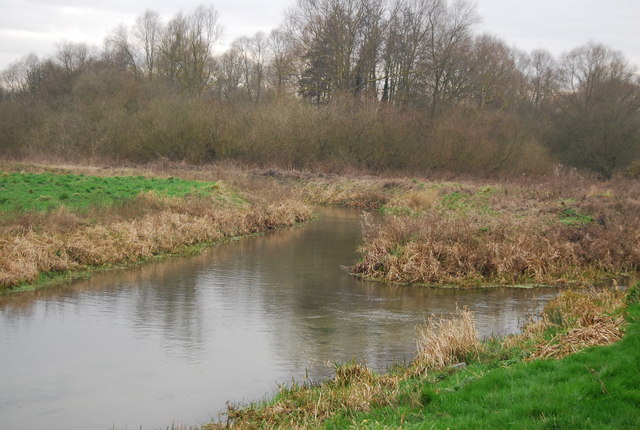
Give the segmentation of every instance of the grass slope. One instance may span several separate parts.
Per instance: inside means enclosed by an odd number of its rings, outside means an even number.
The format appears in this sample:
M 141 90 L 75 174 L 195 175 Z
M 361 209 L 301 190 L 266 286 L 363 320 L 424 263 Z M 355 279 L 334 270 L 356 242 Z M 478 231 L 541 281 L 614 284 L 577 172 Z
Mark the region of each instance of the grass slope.
M 0 291 L 21 291 L 90 274 L 94 270 L 138 264 L 160 256 L 188 253 L 233 237 L 255 234 L 305 221 L 311 217 L 310 207 L 283 194 L 264 192 L 259 196 L 220 182 L 137 176 L 87 176 L 80 174 L 0 172 Z
M 345 411 L 325 423 L 324 428 L 343 428 L 348 427 L 367 428 L 446 429 L 511 428 L 536 429 L 637 429 L 640 422 L 640 305 L 628 306 L 627 331 L 622 341 L 607 347 L 595 347 L 559 360 L 538 360 L 510 365 L 506 362 L 473 365 L 451 375 L 440 374 L 436 384 L 422 380 L 409 380 L 400 390 L 406 394 L 404 403 L 400 395 L 398 406 L 376 408 L 367 413 L 353 414 Z
M 216 184 L 210 182 L 190 181 L 174 178 L 147 178 L 143 176 L 113 177 L 105 177 L 68 174 L 40 173 L 12 173 L 0 172 L 0 211 L 8 212 L 18 210 L 50 210 L 62 205 L 72 209 L 84 209 L 92 205 L 107 205 L 124 200 L 132 199 L 140 193 L 153 191 L 159 194 L 175 197 L 183 197 L 189 195 L 205 195 L 216 188 Z

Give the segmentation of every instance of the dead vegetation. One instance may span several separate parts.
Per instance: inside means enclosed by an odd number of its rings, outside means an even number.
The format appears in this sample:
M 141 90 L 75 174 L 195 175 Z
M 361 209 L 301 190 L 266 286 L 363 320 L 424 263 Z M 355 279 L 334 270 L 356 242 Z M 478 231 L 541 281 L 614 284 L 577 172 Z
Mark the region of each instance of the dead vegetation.
M 615 313 L 624 307 L 626 294 L 620 289 L 606 289 L 596 290 L 592 289 L 585 291 L 569 291 L 565 292 L 546 305 L 541 320 L 527 326 L 522 337 L 533 340 L 534 348 L 529 359 L 561 358 L 591 346 L 607 345 L 618 341 L 623 335 L 624 316 Z M 549 339 L 543 336 L 551 330 L 558 332 Z
M 473 357 L 477 357 L 482 347 L 477 333 L 475 320 L 472 312 L 468 308 L 460 309 L 450 318 L 430 316 L 423 326 L 418 327 L 417 354 L 412 367 L 413 372 L 417 374 L 423 374 L 429 370 L 440 369 L 459 363 L 464 362 Z
M 362 259 L 352 267 L 352 273 L 365 278 L 404 283 L 468 286 L 492 284 L 506 285 L 519 284 L 590 284 L 597 278 L 618 276 L 625 273 L 635 273 L 640 267 L 640 202 L 636 197 L 637 183 L 611 189 L 595 184 L 580 187 L 575 180 L 564 184 L 551 183 L 534 185 L 506 184 L 497 186 L 441 185 L 438 190 L 428 188 L 420 194 L 412 190 L 392 199 L 389 204 L 391 216 L 365 218 L 365 242 L 360 251 Z
M 298 223 L 311 217 L 310 208 L 297 200 L 255 198 L 252 203 L 236 204 L 224 199 L 190 197 L 186 199 L 164 197 L 148 193 L 141 194 L 133 201 L 121 206 L 107 209 L 97 218 L 91 217 L 92 211 L 82 217 L 61 207 L 48 217 L 40 214 L 34 215 L 29 214 L 3 227 L 4 232 L 0 236 L 0 287 L 6 288 L 37 281 L 40 275 L 45 273 L 86 270 L 96 266 L 130 264 L 159 255 L 179 253 L 194 245 L 214 243 L 232 237 L 257 233 Z
M 241 429 L 306 429 L 319 427 L 323 421 L 339 411 L 347 410 L 356 412 L 369 410 L 373 407 L 393 404 L 398 393 L 399 376 L 381 375 L 375 373 L 364 365 L 356 363 L 336 366 L 336 373 L 334 378 L 319 385 L 302 385 L 294 384 L 289 387 L 281 387 L 274 402 L 268 405 L 252 405 L 241 409 L 230 405 L 227 414 L 228 420 L 226 424 L 212 424 L 205 426 L 203 430 L 210 430 L 226 428 Z
M 353 180 L 337 178 L 327 180 L 317 179 L 309 180 L 297 186 L 296 191 L 300 193 L 306 201 L 322 205 L 351 207 L 362 208 L 379 208 L 389 200 L 389 196 L 384 191 L 384 185 L 379 182 L 381 181 L 361 179 Z
M 541 343 L 531 357 L 531 359 L 544 359 L 553 358 L 558 359 L 580 351 L 588 347 L 595 346 L 609 345 L 621 339 L 623 335 L 622 328 L 624 321 L 622 317 L 615 318 L 607 317 L 594 320 L 592 324 L 588 326 L 573 329 L 566 333 L 556 335 L 550 341 Z

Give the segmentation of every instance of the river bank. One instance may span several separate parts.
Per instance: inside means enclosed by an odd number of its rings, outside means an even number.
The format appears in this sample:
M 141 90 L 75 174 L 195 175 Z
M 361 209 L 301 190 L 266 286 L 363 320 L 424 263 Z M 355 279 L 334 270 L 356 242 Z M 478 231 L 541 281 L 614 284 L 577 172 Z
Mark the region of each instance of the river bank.
M 10 374 L 21 370 L 11 366 L 32 356 L 30 339 L 40 339 L 36 323 L 28 334 L 30 314 L 46 316 L 48 332 L 56 325 L 63 339 L 76 328 L 103 320 L 97 315 L 108 314 L 108 326 L 92 360 L 98 368 L 87 367 L 82 380 L 102 375 L 105 367 L 122 372 L 122 381 L 130 381 L 134 374 L 142 388 L 151 362 L 156 359 L 156 381 L 180 368 L 185 376 L 193 372 L 190 361 L 203 362 L 228 356 L 223 367 L 210 380 L 226 379 L 234 368 L 234 375 L 216 396 L 242 405 L 242 398 L 259 399 L 273 386 L 273 381 L 303 380 L 308 359 L 347 362 L 353 356 L 349 351 L 356 345 L 364 358 L 335 368 L 336 377 L 322 386 L 291 385 L 266 405 L 230 410 L 231 426 L 367 427 L 396 427 L 423 423 L 428 406 L 442 401 L 483 376 L 510 366 L 531 366 L 528 360 L 574 347 L 575 337 L 618 338 L 622 327 L 618 311 L 605 308 L 589 320 L 601 326 L 579 322 L 595 302 L 620 302 L 590 295 L 584 301 L 573 295 L 571 305 L 548 308 L 545 329 L 531 329 L 526 337 L 479 342 L 467 313 L 461 314 L 463 325 L 452 328 L 452 333 L 463 332 L 462 352 L 441 355 L 435 365 L 419 354 L 413 363 L 384 372 L 384 363 L 403 362 L 415 356 L 413 328 L 427 313 L 455 313 L 451 306 L 468 303 L 477 316 L 484 311 L 482 333 L 513 332 L 535 295 L 524 290 L 464 288 L 483 284 L 484 277 L 469 283 L 460 282 L 457 290 L 435 290 L 359 281 L 340 271 L 336 278 L 327 278 L 329 269 L 352 263 L 357 258 L 353 253 L 360 242 L 360 219 L 356 210 L 348 215 L 340 211 L 324 231 L 313 222 L 303 228 L 281 231 L 269 238 L 254 238 L 232 247 L 225 247 L 209 259 L 204 254 L 198 270 L 185 276 L 159 272 L 151 283 L 147 278 L 123 281 L 107 280 L 103 288 L 89 281 L 76 298 L 73 292 L 45 290 L 33 294 L 38 305 L 31 304 L 27 297 L 1 303 L 10 343 L 25 340 L 27 348 L 11 348 L 21 359 L 6 358 Z M 490 183 L 477 180 L 459 183 L 411 178 L 340 177 L 307 173 L 243 169 L 231 166 L 212 166 L 208 169 L 177 165 L 122 169 L 104 169 L 81 167 L 23 166 L 15 168 L 26 173 L 85 176 L 159 182 L 163 186 L 126 199 L 127 204 L 21 212 L 21 217 L 3 221 L 4 232 L 39 234 L 58 241 L 40 243 L 69 246 L 82 242 L 81 236 L 110 226 L 127 224 L 130 228 L 99 236 L 95 244 L 111 244 L 110 249 L 126 249 L 122 238 L 137 238 L 161 228 L 168 243 L 179 243 L 181 236 L 172 236 L 174 230 L 195 239 L 194 248 L 210 242 L 198 242 L 201 234 L 222 234 L 208 229 L 215 219 L 226 220 L 223 224 L 233 230 L 252 212 L 260 227 L 270 229 L 266 214 L 277 213 L 277 219 L 287 219 L 288 206 L 270 206 L 277 202 L 294 202 L 301 207 L 317 204 L 366 208 L 381 215 L 364 222 L 365 240 L 360 256 L 365 262 L 368 240 L 388 233 L 385 223 L 405 223 L 414 229 L 413 234 L 392 237 L 425 241 L 419 230 L 433 216 L 459 223 L 473 244 L 494 234 L 491 229 L 501 225 L 509 234 L 500 235 L 507 242 L 527 219 L 544 220 L 538 226 L 586 235 L 587 240 L 599 228 L 634 237 L 634 182 L 600 183 L 562 177 L 535 182 Z M 129 362 L 114 365 L 99 348 L 113 336 L 112 321 L 121 321 L 121 326 L 132 326 L 133 332 L 121 328 L 124 345 L 140 336 L 138 329 L 143 328 L 145 343 L 150 332 L 165 340 L 148 354 L 139 368 Z M 158 402 L 149 402 L 147 412 L 131 416 L 154 417 L 165 423 L 183 416 L 190 423 L 203 412 L 180 414 L 208 398 L 211 387 L 197 387 L 202 395 L 161 416 L 154 414 Z M 168 195 L 166 184 L 179 181 L 197 181 L 208 194 L 197 193 L 188 183 L 185 195 Z M 228 327 L 238 327 L 232 338 L 243 339 L 254 332 L 251 355 L 244 352 L 245 343 L 229 348 Z M 68 385 L 65 398 L 74 398 L 79 383 L 71 374 L 64 382 L 58 381 L 55 399 L 62 398 L 59 388 Z M 349 251 L 326 266 L 317 264 L 321 254 L 333 255 L 335 247 Z M 103 410 L 92 409 L 91 417 L 120 417 L 119 406 L 109 410 L 105 403 Z M 169 369 L 162 367 L 168 358 L 163 346 L 168 340 L 179 353 Z M 248 260 L 244 249 L 263 242 L 266 248 Z M 47 193 L 52 199 L 36 197 L 35 204 L 49 203 L 62 194 L 69 191 Z M 288 412 L 299 421 L 283 423 L 272 416 Z M 77 353 L 73 346 L 59 363 L 72 363 Z M 267 360 L 279 372 L 265 374 L 260 364 Z M 410 273 L 411 264 L 397 265 L 395 274 Z M 605 380 L 594 363 L 589 378 Z M 7 384 L 22 387 L 28 378 L 26 374 Z M 387 253 L 400 261 L 402 247 L 397 246 Z M 90 341 L 79 335 L 78 351 L 84 351 Z M 210 275 L 211 260 L 219 262 L 221 272 Z M 96 301 L 90 309 L 74 311 L 84 301 Z M 158 388 L 154 386 L 131 399 L 145 398 Z M 132 421 L 118 421 L 124 425 L 149 422 L 135 417 Z M 239 259 L 227 261 L 222 256 L 235 251 Z M 630 238 L 621 237 L 622 250 L 629 249 Z M 302 243 L 296 245 L 284 237 L 298 236 Z M 483 221 L 497 220 L 496 224 L 475 228 Z M 46 312 L 47 308 L 58 308 L 60 321 L 54 321 L 58 313 Z M 330 372 L 324 370 L 314 380 L 326 379 Z M 285 360 L 293 363 L 284 370 L 277 366 Z M 121 345 L 120 340 L 107 348 L 116 352 Z M 192 374 L 201 382 L 202 367 Z M 504 414 L 518 405 L 503 405 Z M 431 320 L 433 327 L 448 327 L 435 320 Z M 565 285 L 572 279 L 562 279 L 554 284 Z M 408 328 L 399 343 L 397 333 Z M 615 267 L 602 276 L 619 273 Z M 116 390 L 115 399 L 128 395 Z M 184 386 L 186 377 L 181 377 L 177 387 Z M 438 237 L 439 244 L 447 243 L 448 238 Z M 553 262 L 553 253 L 541 257 Z M 548 241 L 552 246 L 563 247 L 562 243 Z M 588 276 L 575 284 L 588 284 Z M 597 243 L 608 246 L 602 235 Z M 174 393 L 176 386 L 171 386 L 165 393 Z M 212 405 L 203 406 L 210 416 Z M 256 377 L 262 384 L 256 393 Z M 12 302 L 23 308 L 12 310 Z M 225 344 L 224 351 L 212 347 Z M 571 342 L 561 343 L 565 334 Z M 605 209 L 589 212 L 588 207 Z M 117 279 L 129 277 L 124 271 Z M 450 367 L 464 361 L 466 366 Z M 68 305 L 67 293 L 74 297 Z M 90 406 L 103 405 L 104 399 Z M 438 409 L 434 414 L 449 414 Z M 365 367 L 363 361 L 377 366 Z M 177 218 L 183 222 L 166 222 Z M 535 387 L 535 380 L 526 383 Z
M 231 238 L 255 234 L 296 224 L 310 219 L 312 215 L 309 205 L 276 192 L 259 196 L 220 182 L 137 176 L 87 176 L 83 173 L 75 174 L 63 171 L 55 173 L 3 172 L 0 187 L 5 190 L 0 225 L 0 291 L 23 291 L 88 275 L 94 271 L 133 265 L 165 256 L 189 254 Z
M 328 205 L 360 208 L 379 212 L 381 216 L 364 218 L 364 243 L 350 272 L 365 279 L 408 284 L 455 287 L 534 285 L 588 286 L 599 280 L 635 275 L 640 267 L 640 205 L 636 197 L 640 191 L 637 181 L 623 179 L 601 182 L 561 171 L 553 176 L 498 182 L 478 179 L 455 182 L 449 180 L 399 177 L 340 176 L 291 171 L 259 170 L 229 165 L 192 166 L 166 163 L 128 168 L 102 168 L 83 166 L 54 166 L 5 163 L 1 168 L 7 172 L 31 172 L 56 183 L 51 174 L 69 178 L 74 175 L 110 182 L 110 178 L 149 178 L 127 189 L 141 192 L 127 195 L 114 204 L 115 191 L 106 197 L 109 204 L 91 202 L 71 184 L 66 188 L 38 191 L 38 178 L 2 210 L 24 209 L 19 217 L 3 216 L 1 244 L 12 261 L 1 263 L 0 283 L 5 288 L 43 283 L 52 276 L 39 278 L 42 273 L 78 272 L 108 264 L 131 264 L 159 254 L 180 253 L 194 244 L 210 244 L 228 237 L 250 234 L 307 220 L 310 216 L 308 205 Z M 65 243 L 81 239 L 112 243 L 117 250 L 69 250 Z M 184 190 L 158 191 L 158 185 L 172 181 L 183 181 Z M 160 243 L 147 232 L 164 228 L 159 237 L 170 238 L 169 243 Z M 36 198 L 32 208 L 24 205 L 26 197 Z M 45 253 L 44 262 L 24 265 L 24 260 L 39 261 Z M 113 226 L 114 231 L 95 230 L 102 226 Z M 46 236 L 64 229 L 62 237 Z M 98 184 L 108 192 L 110 184 Z
M 637 408 L 637 387 L 640 382 L 638 367 L 640 336 L 639 285 L 625 292 L 618 290 L 566 292 L 547 304 L 541 318 L 529 324 L 522 334 L 479 341 L 472 313 L 463 309 L 452 319 L 432 318 L 419 328 L 418 355 L 409 367 L 398 367 L 385 374 L 379 374 L 360 364 L 352 363 L 336 366 L 335 378 L 318 385 L 295 384 L 282 388 L 269 402 L 240 407 L 230 406 L 226 423 L 205 425 L 202 429 L 351 428 L 550 428 L 634 428 L 640 415 Z
M 557 294 L 558 289 L 445 289 L 411 288 L 359 280 L 342 267 L 354 261 L 356 247 L 362 242 L 360 210 L 317 206 L 318 218 L 291 228 L 279 229 L 204 250 L 196 256 L 168 259 L 123 270 L 104 271 L 71 283 L 24 293 L 0 295 L 0 340 L 5 352 L 0 358 L 1 399 L 0 414 L 6 427 L 19 430 L 47 427 L 54 430 L 83 430 L 89 428 L 159 428 L 202 425 L 226 410 L 226 402 L 237 404 L 270 397 L 279 386 L 295 381 L 322 381 L 334 376 L 333 363 L 363 362 L 375 372 L 386 372 L 392 363 L 408 363 L 416 355 L 415 328 L 430 314 L 455 314 L 457 304 L 474 312 L 479 336 L 518 332 L 521 318 L 537 310 Z

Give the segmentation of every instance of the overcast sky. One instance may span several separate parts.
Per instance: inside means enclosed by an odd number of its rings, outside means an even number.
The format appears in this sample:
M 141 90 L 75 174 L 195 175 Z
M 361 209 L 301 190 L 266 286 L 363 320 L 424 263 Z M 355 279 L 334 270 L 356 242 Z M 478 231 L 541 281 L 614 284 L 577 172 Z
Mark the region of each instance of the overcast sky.
M 528 51 L 538 48 L 545 48 L 557 55 L 590 41 L 600 42 L 624 53 L 630 62 L 640 66 L 640 0 L 474 0 L 481 20 L 476 30 L 498 36 L 510 45 Z M 46 56 L 55 52 L 56 43 L 64 40 L 101 46 L 105 36 L 120 23 L 130 24 L 147 9 L 155 10 L 166 20 L 180 11 L 189 11 L 204 1 L 194 0 L 173 1 L 161 0 L 0 0 L 0 69 L 30 53 Z M 258 31 L 268 31 L 282 22 L 286 9 L 293 6 L 297 0 L 218 0 L 212 3 L 219 13 L 226 43 L 241 35 L 250 35 Z

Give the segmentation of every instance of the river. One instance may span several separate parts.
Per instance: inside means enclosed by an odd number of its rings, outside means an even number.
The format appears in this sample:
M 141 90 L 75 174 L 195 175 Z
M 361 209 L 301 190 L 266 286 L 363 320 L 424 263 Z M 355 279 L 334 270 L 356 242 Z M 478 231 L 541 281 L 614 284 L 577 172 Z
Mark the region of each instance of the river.
M 224 410 L 226 402 L 241 403 L 261 400 L 273 393 L 279 384 L 325 378 L 332 375 L 331 363 L 358 360 L 382 371 L 395 362 L 409 362 L 415 351 L 415 327 L 431 314 L 449 314 L 458 306 L 468 306 L 475 312 L 480 336 L 517 332 L 523 318 L 557 293 L 550 289 L 433 289 L 371 283 L 352 278 L 342 266 L 354 263 L 356 248 L 362 241 L 358 210 L 319 208 L 319 219 L 303 225 L 257 237 L 246 238 L 211 249 L 195 257 L 179 258 L 121 271 L 104 272 L 64 287 L 0 296 L 0 428 L 16 430 L 45 428 L 54 430 L 166 428 L 172 424 L 196 425 L 208 422 Z

